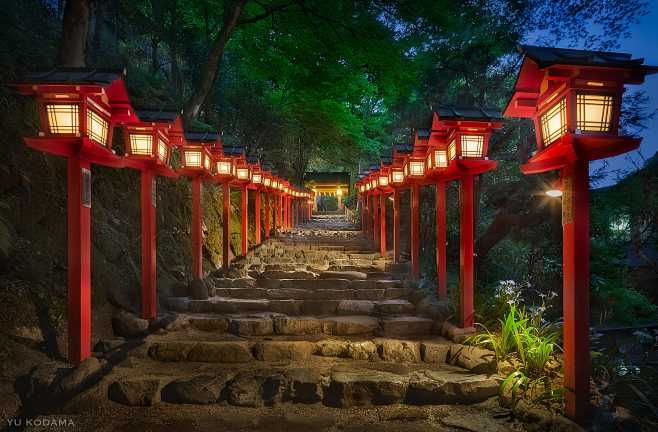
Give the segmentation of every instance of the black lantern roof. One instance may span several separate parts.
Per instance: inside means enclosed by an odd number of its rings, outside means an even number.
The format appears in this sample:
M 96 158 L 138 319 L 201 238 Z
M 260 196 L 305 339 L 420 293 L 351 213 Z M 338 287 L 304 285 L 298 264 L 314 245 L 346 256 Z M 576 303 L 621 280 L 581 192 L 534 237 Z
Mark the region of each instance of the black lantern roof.
M 399 143 L 395 144 L 394 149 L 397 153 L 412 153 L 413 149 L 413 145 L 408 143 Z
M 635 68 L 640 67 L 647 67 L 642 65 L 645 60 L 641 58 L 633 59 L 631 54 L 627 53 L 621 53 L 583 50 L 534 46 L 530 45 L 518 45 L 518 51 L 534 61 L 542 68 L 558 64 L 586 66 L 611 67 Z
M 66 83 L 86 83 L 102 85 L 108 85 L 117 80 L 125 77 L 125 69 L 101 68 L 67 68 L 62 67 L 56 68 L 37 70 L 31 72 L 26 75 L 23 81 L 30 82 L 59 84 Z
M 224 154 L 228 156 L 244 156 L 245 154 L 245 148 L 242 146 L 233 146 L 227 147 L 225 146 L 223 150 Z
M 273 166 L 271 162 L 262 162 L 261 165 L 262 169 L 266 171 L 271 171 L 273 168 Z
M 418 138 L 424 139 L 428 139 L 430 136 L 430 129 L 424 128 L 420 128 L 416 130 Z
M 184 136 L 187 141 L 193 141 L 212 142 L 217 141 L 219 137 L 219 133 L 215 132 L 199 132 L 185 131 Z
M 136 113 L 141 122 L 158 122 L 173 123 L 176 119 L 179 113 L 175 111 L 165 110 L 143 109 L 137 109 Z
M 246 159 L 249 164 L 255 164 L 259 163 L 259 157 L 256 155 L 248 155 Z
M 503 118 L 502 114 L 497 108 L 462 107 L 440 107 L 434 111 L 441 120 L 450 120 L 454 119 L 467 120 L 502 120 Z

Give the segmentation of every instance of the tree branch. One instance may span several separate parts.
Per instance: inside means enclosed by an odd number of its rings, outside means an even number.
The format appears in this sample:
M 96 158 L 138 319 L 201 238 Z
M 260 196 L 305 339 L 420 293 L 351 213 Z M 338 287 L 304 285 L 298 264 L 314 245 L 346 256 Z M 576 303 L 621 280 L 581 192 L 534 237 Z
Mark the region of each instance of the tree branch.
M 238 21 L 237 25 L 241 25 L 250 24 L 260 21 L 274 14 L 275 12 L 283 10 L 291 6 L 298 4 L 302 4 L 304 0 L 297 0 L 275 5 L 265 5 L 260 2 L 255 2 L 264 9 L 263 13 L 248 17 L 243 18 Z

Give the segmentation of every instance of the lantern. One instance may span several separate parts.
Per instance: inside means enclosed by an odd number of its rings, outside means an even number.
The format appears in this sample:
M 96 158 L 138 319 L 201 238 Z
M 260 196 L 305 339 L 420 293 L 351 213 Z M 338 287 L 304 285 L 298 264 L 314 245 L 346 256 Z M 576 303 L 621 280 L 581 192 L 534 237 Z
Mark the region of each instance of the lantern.
M 155 168 L 159 170 L 158 175 L 176 176 L 169 168 L 172 150 L 170 134 L 173 128 L 175 134 L 182 133 L 181 121 L 176 112 L 169 112 L 153 110 L 138 110 L 137 115 L 141 121 L 125 124 L 124 132 L 125 156 L 128 160 L 128 166 L 139 169 L 146 169 Z
M 404 176 L 413 179 L 419 179 L 424 177 L 425 173 L 425 160 L 420 157 L 413 157 L 413 156 L 406 159 L 403 168 Z

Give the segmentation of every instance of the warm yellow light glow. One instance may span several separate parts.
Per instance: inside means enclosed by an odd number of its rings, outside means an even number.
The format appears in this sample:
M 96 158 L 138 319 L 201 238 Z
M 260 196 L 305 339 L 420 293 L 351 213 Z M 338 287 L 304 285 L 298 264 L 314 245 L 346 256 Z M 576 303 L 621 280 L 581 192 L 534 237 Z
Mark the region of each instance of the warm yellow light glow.
M 336 191 L 336 195 L 338 196 L 342 196 L 343 194 L 342 190 L 339 187 Z
M 270 187 L 271 185 L 271 179 L 269 178 L 264 178 L 263 183 L 265 187 Z
M 435 150 L 434 152 L 435 166 L 438 168 L 446 168 L 448 165 L 447 152 L 444 150 Z
M 190 167 L 194 167 L 201 168 L 202 164 L 202 154 L 200 150 L 184 150 L 185 162 L 185 166 Z
M 159 138 L 158 141 L 158 157 L 159 157 L 161 161 L 166 163 L 168 156 L 168 148 L 166 143 L 163 139 Z
M 400 170 L 393 170 L 392 173 L 392 179 L 391 179 L 393 183 L 402 183 L 404 180 L 404 173 Z
M 545 191 L 545 193 L 546 195 L 553 198 L 561 197 L 563 194 L 562 190 L 558 189 L 549 189 Z
M 566 133 L 566 98 L 563 98 L 541 116 L 540 120 L 542 131 L 542 138 L 544 146 L 547 146 L 562 136 Z
M 238 168 L 237 171 L 237 178 L 241 180 L 248 180 L 249 178 L 250 173 L 249 172 L 249 168 Z
M 232 169 L 232 165 L 231 161 L 217 161 L 216 166 L 218 174 L 223 175 L 231 175 Z
M 599 87 L 603 87 L 604 85 L 604 83 L 602 82 L 588 81 L 586 84 L 589 86 Z
M 142 134 L 130 133 L 130 154 L 135 155 L 152 156 L 153 152 L 152 151 L 152 135 L 146 134 Z
M 272 186 L 274 189 L 278 189 L 278 181 L 274 181 L 276 180 L 272 181 Z
M 260 174 L 253 174 L 252 179 L 252 183 L 257 184 L 263 183 L 262 182 L 262 175 Z
M 204 168 L 209 171 L 211 167 L 210 164 L 210 158 L 206 155 L 205 154 L 203 158 Z
M 379 185 L 382 186 L 387 186 L 388 184 L 388 177 L 386 176 L 380 176 L 379 179 Z
M 424 175 L 424 163 L 420 161 L 411 161 L 410 164 L 410 175 L 416 176 L 420 176 Z
M 610 131 L 611 127 L 613 97 L 608 95 L 577 94 L 577 129 L 581 131 L 602 132 L 606 132 Z
M 108 130 L 108 121 L 107 121 L 93 110 L 91 109 L 87 109 L 87 119 L 86 128 L 87 134 L 91 139 L 104 146 L 107 146 Z
M 50 133 L 55 134 L 79 134 L 79 109 L 77 104 L 48 104 L 46 107 Z
M 480 135 L 461 135 L 461 157 L 483 157 L 483 150 L 484 136 Z
M 456 142 L 454 138 L 450 143 L 448 147 L 448 156 L 449 160 L 452 160 L 456 158 L 456 151 L 457 153 L 456 146 Z

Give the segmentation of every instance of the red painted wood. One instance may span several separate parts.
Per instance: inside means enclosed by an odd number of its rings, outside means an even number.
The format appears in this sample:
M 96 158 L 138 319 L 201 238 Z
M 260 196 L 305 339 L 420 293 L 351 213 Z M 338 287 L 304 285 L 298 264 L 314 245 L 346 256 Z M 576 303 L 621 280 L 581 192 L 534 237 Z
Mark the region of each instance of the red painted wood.
M 436 185 L 436 254 L 437 276 L 437 292 L 439 299 L 443 299 L 447 298 L 447 276 L 446 253 L 446 197 L 445 182 L 439 181 Z
M 144 169 L 141 173 L 141 193 L 140 197 L 141 203 L 141 304 L 142 308 L 141 313 L 143 319 L 152 319 L 157 316 L 156 303 L 156 227 L 155 208 L 153 200 L 153 195 L 155 191 L 153 190 L 154 176 L 152 171 Z
M 203 276 L 202 263 L 202 218 L 201 195 L 201 178 L 198 176 L 192 178 L 192 222 L 191 232 L 192 248 L 192 275 L 196 278 L 200 278 Z
M 228 182 L 224 182 L 222 186 L 223 207 L 222 214 L 223 223 L 222 242 L 222 263 L 224 272 L 228 270 L 230 263 L 229 255 L 230 253 L 230 234 L 231 214 L 230 191 L 230 186 Z
M 394 260 L 395 264 L 400 262 L 400 208 L 400 191 L 396 188 L 393 193 L 394 202 L 393 207 L 393 238 Z
M 74 156 L 67 159 L 68 195 L 68 210 L 67 214 L 68 234 L 68 358 L 71 363 L 78 364 L 91 355 L 91 281 L 90 258 L 91 236 L 90 232 L 91 216 L 90 207 L 84 206 L 82 202 L 82 169 L 90 170 L 89 162 Z
M 369 238 L 370 232 L 370 203 L 369 194 L 365 194 L 364 197 L 364 232 L 366 236 L 366 238 Z
M 241 255 L 246 256 L 248 249 L 248 194 L 247 185 L 243 184 L 241 187 Z
M 381 229 L 380 234 L 380 253 L 382 256 L 386 256 L 387 249 L 386 226 L 386 195 L 382 192 L 380 195 L 380 225 Z
M 264 236 L 265 240 L 269 240 L 271 231 L 270 210 L 271 206 L 270 197 L 269 191 L 265 190 L 264 193 L 264 225 L 265 223 L 264 230 Z
M 473 301 L 474 277 L 474 177 L 469 175 L 461 177 L 460 190 L 460 300 L 460 312 L 461 326 L 464 328 L 473 327 L 474 321 L 474 308 Z
M 420 276 L 420 208 L 419 204 L 420 198 L 420 188 L 418 184 L 413 184 L 411 187 L 411 202 L 410 206 L 411 216 L 411 224 L 410 228 L 411 232 L 411 275 L 413 279 L 418 279 Z
M 260 192 L 257 188 L 255 191 L 254 211 L 255 215 L 255 241 L 256 245 L 261 245 L 261 210 L 260 212 L 261 202 Z
M 380 219 L 379 200 L 379 194 L 373 194 L 373 214 L 374 218 L 373 233 L 373 242 L 376 248 L 378 248 L 380 243 L 381 223 Z
M 587 419 L 590 410 L 589 399 L 589 382 L 591 373 L 589 345 L 589 188 L 588 161 L 579 160 L 563 169 L 563 308 L 564 322 L 563 326 L 564 342 L 564 386 L 567 390 L 565 397 L 565 411 L 568 416 L 581 424 Z

